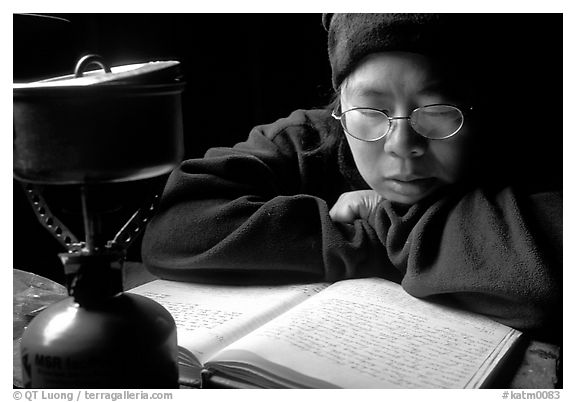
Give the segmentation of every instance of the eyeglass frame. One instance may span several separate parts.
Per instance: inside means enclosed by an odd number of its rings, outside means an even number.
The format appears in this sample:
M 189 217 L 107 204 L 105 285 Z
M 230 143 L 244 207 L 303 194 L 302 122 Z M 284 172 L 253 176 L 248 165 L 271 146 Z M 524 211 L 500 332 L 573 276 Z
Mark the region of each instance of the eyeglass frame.
M 330 116 L 339 121 L 345 133 L 350 136 L 360 141 L 367 142 L 375 142 L 380 140 L 385 137 L 390 131 L 392 126 L 391 121 L 396 120 L 410 120 L 413 113 L 420 109 L 433 106 L 449 106 L 458 110 L 462 116 L 462 121 L 458 129 L 448 136 L 440 138 L 429 138 L 415 130 L 411 123 L 410 125 L 417 134 L 429 140 L 445 140 L 457 134 L 461 130 L 464 125 L 464 118 L 473 110 L 473 106 L 467 106 L 464 110 L 460 107 L 455 105 L 442 103 L 438 103 L 436 104 L 431 104 L 418 107 L 412 110 L 408 116 L 390 116 L 383 110 L 367 107 L 357 107 L 349 109 L 343 112 L 338 116 L 335 108 Z M 387 118 L 389 123 L 388 130 L 380 136 L 374 139 L 362 139 L 348 132 L 342 121 L 342 116 L 346 113 L 355 110 L 372 110 L 383 114 Z

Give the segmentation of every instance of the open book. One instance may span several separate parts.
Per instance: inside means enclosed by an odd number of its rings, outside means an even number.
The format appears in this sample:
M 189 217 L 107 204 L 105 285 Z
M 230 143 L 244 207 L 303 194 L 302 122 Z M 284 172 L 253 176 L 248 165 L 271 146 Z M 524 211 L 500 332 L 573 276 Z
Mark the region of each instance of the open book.
M 481 316 L 414 298 L 405 292 L 400 285 L 379 278 L 367 278 L 315 284 L 268 286 L 245 286 L 211 285 L 156 280 L 129 291 L 152 298 L 164 306 L 175 318 L 181 355 L 179 359 L 181 379 L 184 383 L 200 385 L 202 371 L 246 387 L 281 388 L 479 388 L 487 385 L 489 379 L 520 337 L 520 332 Z

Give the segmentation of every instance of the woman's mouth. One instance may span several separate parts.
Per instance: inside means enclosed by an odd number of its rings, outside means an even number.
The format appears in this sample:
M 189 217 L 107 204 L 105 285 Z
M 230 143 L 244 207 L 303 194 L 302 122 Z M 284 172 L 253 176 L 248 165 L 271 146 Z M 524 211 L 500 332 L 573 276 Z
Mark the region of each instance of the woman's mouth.
M 433 178 L 400 178 L 397 177 L 393 178 L 385 179 L 391 190 L 401 195 L 406 196 L 417 196 L 429 192 L 429 190 L 433 188 L 437 182 L 437 179 Z

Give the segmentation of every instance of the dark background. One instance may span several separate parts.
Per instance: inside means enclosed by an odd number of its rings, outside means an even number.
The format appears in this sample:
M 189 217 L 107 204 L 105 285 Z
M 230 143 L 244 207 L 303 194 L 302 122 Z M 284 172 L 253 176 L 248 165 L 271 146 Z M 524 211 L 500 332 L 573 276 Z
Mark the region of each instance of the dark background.
M 88 53 L 101 54 L 111 66 L 160 60 L 180 60 L 187 86 L 183 96 L 185 157 L 200 157 L 211 146 L 229 146 L 245 139 L 253 126 L 271 122 L 299 108 L 323 107 L 332 96 L 325 35 L 320 14 L 51 14 L 68 21 L 44 19 L 29 15 L 14 15 L 14 82 L 25 82 L 72 73 L 77 59 Z M 539 181 L 559 188 L 562 184 L 562 15 L 525 15 L 523 29 L 518 30 L 517 22 L 511 22 L 510 31 L 519 41 L 509 48 L 509 61 L 494 60 L 494 66 L 503 72 L 488 92 L 487 105 L 496 105 L 492 110 L 484 110 L 479 116 L 485 127 L 504 125 L 507 136 L 490 138 L 486 166 L 491 167 L 499 155 L 508 161 L 504 168 L 527 182 Z M 19 184 L 13 182 L 14 206 L 14 268 L 35 272 L 59 281 L 64 279 L 57 253 L 64 250 L 38 222 Z M 116 212 L 110 214 L 110 237 L 139 206 L 143 196 L 165 178 L 156 181 L 112 186 L 106 190 L 118 200 Z M 81 238 L 82 232 L 79 210 L 80 197 L 73 189 L 49 188 L 46 195 L 53 212 Z M 129 249 L 129 259 L 139 259 L 139 243 Z
M 319 14 L 50 14 L 70 21 L 49 20 L 29 15 L 14 15 L 14 82 L 25 82 L 71 74 L 78 59 L 88 53 L 101 54 L 111 66 L 162 60 L 179 60 L 187 84 L 183 97 L 185 157 L 200 157 L 211 146 L 229 146 L 245 139 L 253 126 L 272 122 L 298 108 L 320 107 L 329 101 L 331 94 L 330 69 L 327 56 L 325 32 Z M 14 267 L 37 273 L 59 281 L 63 281 L 63 272 L 57 254 L 64 250 L 38 222 L 18 182 L 14 182 Z M 80 199 L 76 190 L 59 187 L 46 189 L 45 197 L 54 214 L 79 237 L 83 238 L 79 207 Z M 128 185 L 116 185 L 104 190 L 112 194 L 122 205 L 123 213 L 111 214 L 107 219 L 117 221 L 108 225 L 110 238 L 139 206 L 138 202 L 149 189 L 146 183 L 133 183 Z M 138 241 L 129 251 L 129 259 L 139 259 L 139 245 Z

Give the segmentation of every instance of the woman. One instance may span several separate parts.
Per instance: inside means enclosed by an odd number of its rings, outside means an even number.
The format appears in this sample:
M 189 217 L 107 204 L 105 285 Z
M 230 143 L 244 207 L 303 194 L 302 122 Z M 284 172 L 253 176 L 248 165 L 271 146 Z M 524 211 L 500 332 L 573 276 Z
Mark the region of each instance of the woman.
M 246 141 L 231 148 L 210 149 L 203 159 L 185 161 L 169 178 L 159 213 L 148 227 L 143 244 L 143 259 L 150 271 L 163 278 L 175 280 L 336 280 L 377 275 L 400 283 L 414 297 L 427 298 L 439 296 L 511 326 L 548 337 L 560 335 L 561 292 L 562 202 L 561 193 L 520 191 L 505 180 L 494 181 L 486 166 L 486 121 L 474 113 L 488 103 L 482 94 L 489 82 L 494 88 L 494 75 L 487 74 L 494 62 L 485 51 L 497 52 L 493 45 L 503 40 L 476 30 L 478 18 L 450 15 L 376 14 L 324 15 L 336 100 L 325 110 L 298 111 L 274 123 L 254 128 Z M 494 29 L 495 21 L 481 21 Z

